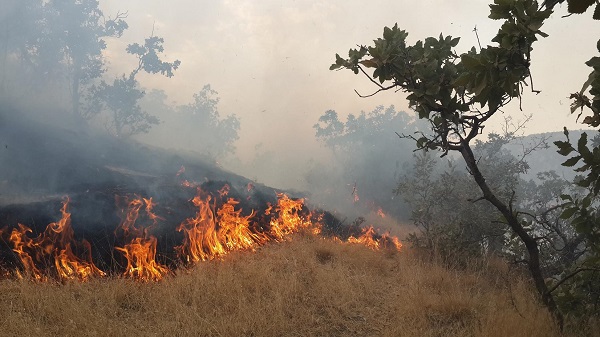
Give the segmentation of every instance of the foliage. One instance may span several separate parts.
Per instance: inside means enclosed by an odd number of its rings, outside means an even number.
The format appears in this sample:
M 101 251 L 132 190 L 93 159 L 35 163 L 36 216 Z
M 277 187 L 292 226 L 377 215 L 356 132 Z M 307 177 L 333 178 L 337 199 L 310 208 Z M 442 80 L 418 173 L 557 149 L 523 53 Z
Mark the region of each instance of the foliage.
M 61 72 L 70 84 L 72 111 L 75 117 L 80 117 L 80 97 L 83 90 L 81 86 L 88 84 L 93 80 L 99 78 L 105 72 L 102 51 L 106 48 L 105 37 L 120 37 L 128 26 L 123 19 L 125 15 L 121 13 L 117 13 L 114 19 L 106 18 L 99 8 L 98 0 L 85 0 L 81 1 L 67 0 L 51 0 L 43 3 L 42 7 L 41 18 L 36 21 L 39 32 L 31 39 L 27 49 L 27 57 L 32 61 L 35 71 L 46 74 L 51 78 L 58 78 L 57 72 Z
M 233 153 L 235 149 L 233 143 L 239 138 L 238 134 L 240 127 L 240 120 L 234 115 L 229 115 L 224 118 L 221 118 L 218 108 L 219 99 L 218 92 L 212 89 L 210 85 L 205 85 L 202 90 L 193 95 L 193 102 L 189 104 L 177 107 L 175 113 L 176 119 L 176 128 L 185 135 L 189 135 L 189 140 L 194 144 L 193 148 L 204 152 L 213 158 Z
M 314 168 L 307 176 L 307 182 L 312 185 L 311 190 L 325 191 L 336 194 L 336 199 L 352 201 L 355 206 L 361 206 L 367 211 L 376 211 L 379 207 L 386 213 L 401 217 L 406 213 L 393 198 L 393 188 L 390 183 L 398 178 L 404 160 L 408 161 L 410 157 L 405 154 L 411 152 L 411 145 L 407 142 L 399 140 L 396 132 L 412 132 L 417 129 L 418 122 L 414 121 L 407 113 L 396 110 L 394 106 L 379 106 L 367 113 L 363 111 L 358 114 L 348 114 L 345 121 L 341 120 L 336 111 L 328 110 L 319 118 L 318 123 L 313 126 L 317 140 L 331 150 L 331 159 L 333 163 L 332 175 L 323 175 L 323 167 Z M 337 177 L 335 181 L 329 178 L 323 180 L 323 176 Z
M 128 45 L 126 49 L 127 53 L 136 56 L 138 59 L 138 67 L 132 71 L 130 77 L 134 77 L 140 70 L 144 70 L 145 72 L 153 74 L 160 73 L 160 74 L 170 78 L 174 75 L 173 71 L 180 67 L 181 61 L 177 60 L 171 63 L 160 60 L 159 53 L 164 53 L 164 46 L 163 48 L 164 39 L 156 36 L 152 36 L 144 40 L 144 46 L 137 43 Z
M 454 162 L 449 159 L 445 168 L 440 167 L 442 163 L 428 153 L 422 152 L 415 155 L 415 163 L 412 171 L 402 177 L 395 191 L 402 196 L 412 209 L 411 220 L 420 232 L 410 234 L 407 239 L 415 247 L 422 248 L 434 255 L 442 258 L 448 265 L 463 266 L 474 258 L 484 256 L 490 253 L 500 253 L 504 246 L 505 234 L 508 228 L 499 221 L 500 215 L 490 204 L 474 201 L 479 197 L 474 193 L 476 186 L 466 171 L 458 168 Z
M 336 62 L 329 69 L 348 68 L 357 74 L 362 72 L 380 87 L 376 92 L 397 87 L 408 93 L 409 105 L 418 113 L 419 117 L 430 122 L 433 136 L 429 137 L 423 134 L 416 140 L 418 148 L 449 150 L 460 150 L 462 142 L 475 138 L 483 125 L 499 108 L 515 97 L 519 97 L 529 75 L 531 44 L 545 34 L 539 30 L 544 20 L 551 14 L 551 10 L 538 10 L 536 1 L 497 1 L 491 8 L 490 19 L 506 19 L 494 40 L 499 46 L 488 46 L 478 51 L 474 48 L 459 57 L 451 49 L 458 44 L 459 39 L 441 35 L 437 38 L 430 37 L 411 46 L 406 43 L 407 33 L 396 26 L 384 29 L 383 38 L 375 39 L 373 46 L 350 50 L 348 60 L 336 55 Z M 365 68 L 375 68 L 371 76 L 366 73 Z M 475 108 L 474 103 L 479 103 L 482 109 L 487 106 L 487 111 Z
M 418 113 L 419 118 L 427 120 L 430 125 L 430 136 L 421 131 L 407 137 L 415 140 L 418 149 L 433 150 L 440 149 L 445 156 L 449 151 L 459 151 L 482 194 L 479 199 L 486 200 L 499 211 L 514 235 L 527 253 L 524 260 L 541 299 L 562 327 L 563 319 L 544 277 L 537 235 L 514 203 L 514 191 L 508 199 L 503 194 L 503 189 L 490 184 L 470 144 L 481 132 L 487 121 L 514 98 L 520 98 L 530 76 L 530 67 L 532 45 L 540 36 L 547 37 L 540 29 L 544 22 L 552 13 L 551 9 L 540 7 L 534 0 L 495 0 L 494 4 L 490 5 L 490 19 L 505 21 L 492 41 L 495 45 L 477 49 L 473 47 L 470 51 L 459 56 L 451 49 L 459 43 L 458 39 L 440 34 L 439 38 L 430 37 L 411 46 L 406 43 L 407 33 L 396 26 L 384 29 L 383 38 L 374 39 L 374 45 L 350 50 L 348 60 L 336 55 L 336 62 L 330 69 L 346 68 L 357 74 L 361 73 L 380 88 L 374 94 L 384 90 L 395 89 L 407 92 L 410 107 Z M 365 68 L 374 68 L 372 75 L 366 73 Z
M 109 118 L 106 127 L 118 137 L 125 137 L 140 133 L 147 133 L 152 126 L 160 123 L 158 118 L 141 109 L 139 101 L 145 94 L 140 88 L 136 76 L 140 70 L 150 73 L 160 73 L 168 77 L 173 77 L 173 71 L 177 69 L 181 63 L 178 59 L 171 63 L 163 61 L 159 58 L 158 53 L 163 52 L 163 39 L 155 36 L 145 39 L 144 47 L 136 43 L 128 45 L 127 52 L 138 58 L 138 65 L 127 77 L 124 73 L 121 77 L 116 77 L 111 85 L 103 80 L 98 86 L 92 86 L 90 91 L 91 103 L 89 111 L 96 114 L 108 109 Z
M 103 80 L 98 86 L 94 86 L 92 91 L 93 95 L 92 100 L 100 107 L 97 111 L 104 109 L 110 111 L 110 116 L 107 123 L 106 128 L 111 131 L 118 137 L 123 137 L 140 133 L 147 133 L 153 125 L 160 123 L 158 118 L 141 109 L 138 102 L 144 96 L 144 92 L 140 89 L 137 81 L 133 78 L 124 76 L 115 78 L 113 83 L 109 84 Z
M 561 195 L 563 202 L 563 209 L 561 218 L 570 220 L 575 230 L 581 238 L 586 249 L 583 259 L 566 273 L 570 279 L 566 280 L 558 290 L 561 303 L 576 312 L 588 314 L 600 314 L 600 282 L 598 282 L 598 273 L 600 273 L 600 213 L 597 209 L 600 205 L 600 135 L 596 135 L 590 145 L 587 133 L 582 133 L 576 144 L 572 144 L 566 127 L 564 131 L 566 141 L 555 141 L 559 154 L 568 157 L 562 165 L 568 167 L 573 167 L 575 171 L 581 174 L 575 181 L 576 185 L 586 190 L 583 195 L 565 194 Z M 579 111 L 578 120 L 586 110 L 592 113 L 582 120 L 583 124 L 597 128 L 600 124 L 600 57 L 595 56 L 585 63 L 593 69 L 588 78 L 579 92 L 571 94 L 571 112 Z M 600 12 L 598 4 L 595 14 Z M 597 48 L 600 53 L 600 39 Z

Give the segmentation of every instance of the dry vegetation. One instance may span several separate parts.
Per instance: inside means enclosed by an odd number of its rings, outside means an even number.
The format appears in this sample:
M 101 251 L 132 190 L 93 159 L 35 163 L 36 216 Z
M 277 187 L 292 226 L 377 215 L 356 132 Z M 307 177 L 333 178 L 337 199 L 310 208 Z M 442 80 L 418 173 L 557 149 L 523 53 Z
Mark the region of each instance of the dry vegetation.
M 408 252 L 376 252 L 359 245 L 337 243 L 310 237 L 296 237 L 293 241 L 265 246 L 255 253 L 241 252 L 227 256 L 224 260 L 202 263 L 192 270 L 182 272 L 157 283 L 140 283 L 124 279 L 98 279 L 85 283 L 50 284 L 19 280 L 0 281 L 0 331 L 5 336 L 336 336 L 560 336 L 546 311 L 534 300 L 533 293 L 526 282 L 512 273 L 501 263 L 490 263 L 473 271 L 451 271 L 436 264 L 423 262 Z

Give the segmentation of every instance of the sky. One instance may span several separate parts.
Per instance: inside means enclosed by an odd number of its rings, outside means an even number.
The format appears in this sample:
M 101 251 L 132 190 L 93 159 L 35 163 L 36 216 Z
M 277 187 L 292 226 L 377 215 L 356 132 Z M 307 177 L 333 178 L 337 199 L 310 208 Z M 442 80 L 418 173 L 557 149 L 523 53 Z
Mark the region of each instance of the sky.
M 324 153 L 315 139 L 313 126 L 326 110 L 334 109 L 343 119 L 347 114 L 373 110 L 378 105 L 395 105 L 398 110 L 409 110 L 403 93 L 385 92 L 370 98 L 359 98 L 353 90 L 367 95 L 376 89 L 369 81 L 348 71 L 329 71 L 337 53 L 346 57 L 348 49 L 360 44 L 368 44 L 382 35 L 383 27 L 395 24 L 409 32 L 409 42 L 443 34 L 462 38 L 456 51 L 463 52 L 477 45 L 475 26 L 482 45 L 490 44 L 501 23 L 487 18 L 489 10 L 488 1 L 476 0 L 450 1 L 438 0 L 366 1 L 262 0 L 174 0 L 169 2 L 152 0 L 99 0 L 105 15 L 113 16 L 118 12 L 127 12 L 129 28 L 122 38 L 108 40 L 106 56 L 111 74 L 128 72 L 136 61 L 123 51 L 127 44 L 141 41 L 152 33 L 165 39 L 165 60 L 179 59 L 182 63 L 175 76 L 169 79 L 160 76 L 142 75 L 139 80 L 145 88 L 165 89 L 170 101 L 185 105 L 206 83 L 219 93 L 221 115 L 237 114 L 241 121 L 240 139 L 237 144 L 237 157 L 249 162 L 260 151 L 270 151 L 281 156 L 288 170 Z M 518 102 L 514 102 L 503 111 L 515 121 L 523 120 L 525 115 L 534 115 L 525 130 L 527 134 L 562 130 L 563 125 L 573 130 L 581 128 L 569 111 L 569 94 L 579 90 L 590 70 L 583 63 L 596 53 L 598 23 L 591 20 L 591 14 L 561 18 L 567 12 L 564 4 L 542 29 L 551 36 L 536 43 L 532 57 L 532 70 L 535 87 L 541 94 L 525 93 L 520 111 Z M 500 130 L 504 120 L 500 115 L 486 129 L 490 131 Z

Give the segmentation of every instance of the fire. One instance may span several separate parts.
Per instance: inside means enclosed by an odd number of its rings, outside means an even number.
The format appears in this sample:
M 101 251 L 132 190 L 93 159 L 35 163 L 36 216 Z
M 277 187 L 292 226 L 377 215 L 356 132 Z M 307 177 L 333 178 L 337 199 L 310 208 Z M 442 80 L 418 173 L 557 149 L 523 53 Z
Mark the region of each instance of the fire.
M 254 210 L 243 212 L 239 201 L 229 196 L 231 189 L 229 185 L 224 185 L 222 189 L 212 194 L 197 187 L 197 194 L 190 202 L 196 210 L 195 215 L 182 221 L 175 229 L 184 235 L 181 245 L 173 247 L 178 259 L 188 264 L 220 258 L 233 251 L 245 250 L 252 251 L 271 241 L 281 242 L 289 238 L 292 234 L 300 232 L 316 235 L 321 235 L 323 214 L 309 212 L 304 199 L 293 199 L 282 193 L 277 193 L 277 203 L 269 206 L 259 217 Z M 71 224 L 71 215 L 68 211 L 69 198 L 63 202 L 60 220 L 50 224 L 36 237 L 32 237 L 32 229 L 20 223 L 10 232 L 0 228 L 0 235 L 8 233 L 11 247 L 21 264 L 21 269 L 15 272 L 21 278 L 25 277 L 40 281 L 56 278 L 62 281 L 73 280 L 85 281 L 92 277 L 99 277 L 107 275 L 92 263 L 91 244 L 84 240 L 76 242 Z M 159 221 L 166 220 L 155 213 L 156 204 L 153 199 L 135 195 L 131 197 L 115 197 L 120 213 L 121 220 L 114 232 L 118 244 L 114 249 L 123 256 L 124 267 L 123 276 L 141 281 L 159 281 L 172 271 L 157 261 L 158 238 L 150 233 Z M 399 250 L 403 246 L 397 238 L 386 234 L 380 235 L 372 226 L 364 229 L 360 235 L 348 237 L 347 242 L 363 244 L 373 249 L 392 248 Z M 336 236 L 330 237 L 333 242 L 347 241 Z M 260 224 L 258 219 L 266 219 Z M 197 186 L 197 182 L 189 185 Z
M 91 276 L 105 276 L 105 273 L 95 266 L 92 260 L 90 243 L 85 240 L 77 243 L 74 239 L 74 232 L 71 225 L 71 214 L 66 210 L 70 199 L 66 198 L 61 209 L 62 216 L 59 221 L 48 225 L 45 231 L 35 238 L 31 238 L 26 234 L 33 232 L 30 228 L 21 224 L 11 232 L 9 240 L 13 245 L 13 250 L 17 255 L 23 266 L 24 273 L 34 279 L 39 281 L 48 279 L 37 266 L 41 265 L 46 267 L 52 263 L 59 279 L 63 281 L 78 279 L 84 281 L 88 280 Z M 73 253 L 73 246 L 77 246 L 87 254 L 84 260 Z
M 115 232 L 122 231 L 124 237 L 135 236 L 130 242 L 122 247 L 114 247 L 123 254 L 127 261 L 126 271 L 122 275 L 144 281 L 157 281 L 170 272 L 167 267 L 157 263 L 155 259 L 156 255 L 157 238 L 149 234 L 150 227 L 141 228 L 134 225 L 138 219 L 141 208 L 145 206 L 146 217 L 152 221 L 152 225 L 156 224 L 156 221 L 161 218 L 154 214 L 152 210 L 155 205 L 151 199 L 136 197 L 128 203 L 128 210 L 121 223 Z M 121 200 L 117 197 L 117 203 Z
M 347 239 L 349 243 L 357 243 L 365 245 L 375 250 L 378 250 L 382 248 L 393 248 L 400 251 L 402 245 L 397 237 L 391 236 L 388 234 L 378 235 L 377 231 L 372 227 L 374 226 L 370 226 L 362 229 L 362 234 L 357 237 L 351 236 Z
M 142 281 L 157 281 L 162 279 L 164 275 L 169 274 L 169 269 L 166 267 L 156 262 L 155 258 L 156 254 L 157 240 L 153 235 L 148 238 L 142 238 L 138 237 L 133 239 L 130 243 L 125 245 L 123 248 L 119 247 L 115 247 L 115 249 L 123 253 L 127 261 L 126 272 L 125 270 L 124 275 Z
M 258 245 L 268 241 L 268 237 L 264 234 L 251 230 L 251 222 L 254 212 L 247 216 L 241 216 L 242 209 L 236 210 L 235 206 L 240 203 L 230 197 L 215 213 L 216 201 L 211 204 L 212 198 L 211 194 L 203 197 L 204 192 L 199 189 L 198 195 L 191 201 L 198 209 L 195 217 L 187 219 L 178 226 L 177 230 L 184 233 L 184 243 L 176 248 L 181 258 L 188 262 L 196 262 L 210 260 L 224 255 L 231 251 L 236 250 L 252 249 Z M 225 185 L 219 192 L 220 197 L 225 197 L 229 191 L 229 186 Z
M 321 231 L 321 225 L 318 221 L 313 223 L 310 218 L 310 214 L 307 216 L 302 216 L 300 213 L 304 206 L 304 199 L 293 200 L 283 193 L 278 193 L 278 203 L 275 209 L 276 215 L 270 222 L 271 233 L 279 240 L 292 233 L 307 229 L 315 234 L 319 234 Z M 271 213 L 272 207 L 269 207 L 266 212 L 267 215 Z
M 382 217 L 380 218 L 385 218 L 386 216 L 381 207 L 379 207 L 377 212 L 378 216 Z

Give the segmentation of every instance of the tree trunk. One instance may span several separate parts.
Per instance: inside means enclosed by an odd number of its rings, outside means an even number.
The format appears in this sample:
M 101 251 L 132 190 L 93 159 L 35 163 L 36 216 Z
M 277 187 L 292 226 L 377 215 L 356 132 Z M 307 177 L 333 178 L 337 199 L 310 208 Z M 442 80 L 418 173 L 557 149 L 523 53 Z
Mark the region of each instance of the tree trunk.
M 543 302 L 557 322 L 562 331 L 563 326 L 563 316 L 559 311 L 555 302 L 545 282 L 540 265 L 540 256 L 537 242 L 525 229 L 515 214 L 510 207 L 496 197 L 487 184 L 482 174 L 479 169 L 472 150 L 467 142 L 463 142 L 460 151 L 465 161 L 470 172 L 483 193 L 483 198 L 487 200 L 495 206 L 499 210 L 506 220 L 509 226 L 518 236 L 526 247 L 529 257 L 527 262 L 530 275 Z

